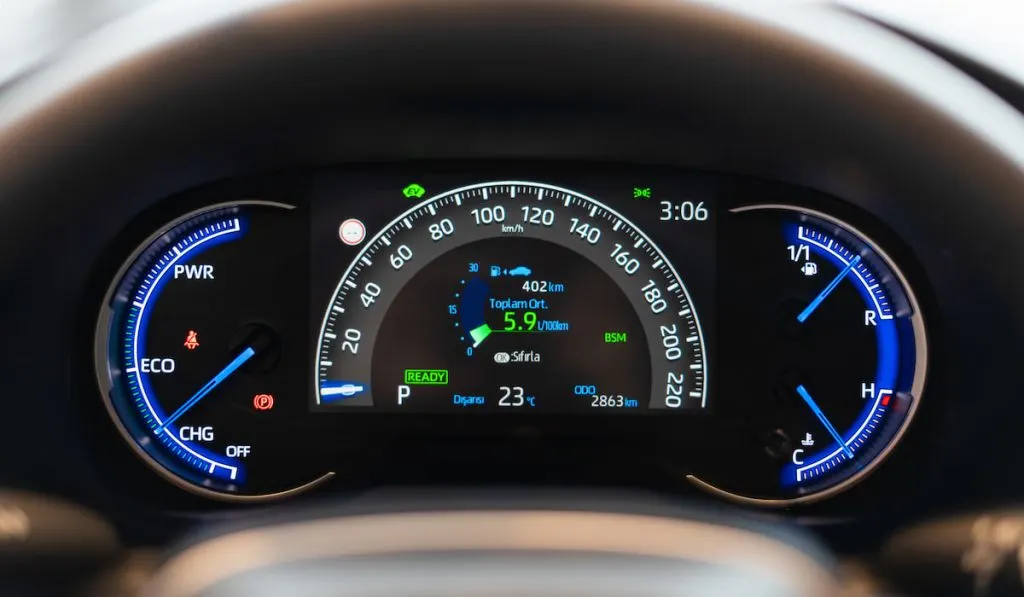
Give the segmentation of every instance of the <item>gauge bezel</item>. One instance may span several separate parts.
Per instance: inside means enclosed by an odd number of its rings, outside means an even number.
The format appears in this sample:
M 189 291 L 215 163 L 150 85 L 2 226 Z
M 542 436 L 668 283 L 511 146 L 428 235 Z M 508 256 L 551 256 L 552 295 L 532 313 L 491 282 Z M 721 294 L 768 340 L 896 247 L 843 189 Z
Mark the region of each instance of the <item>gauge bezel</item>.
M 142 255 L 155 242 L 175 228 L 201 215 L 220 210 L 246 206 L 258 206 L 294 210 L 297 206 L 280 202 L 253 199 L 223 202 L 209 205 L 188 212 L 170 221 L 141 241 L 126 258 L 115 274 L 103 297 L 96 323 L 94 338 L 94 366 L 97 384 L 105 410 L 119 433 L 137 457 L 152 470 L 175 486 L 186 491 L 204 498 L 234 503 L 255 503 L 276 500 L 297 495 L 322 484 L 335 475 L 329 472 L 298 487 L 274 493 L 243 495 L 220 491 L 199 485 L 177 475 L 141 446 L 138 439 L 132 434 L 114 406 L 112 394 L 114 382 L 111 376 L 112 364 L 109 360 L 109 347 L 115 310 L 111 306 L 115 292 Z
M 843 493 L 864 480 L 884 462 L 900 442 L 915 417 L 925 388 L 928 360 L 928 346 L 924 320 L 919 302 L 906 276 L 889 255 L 878 244 L 873 238 L 845 220 L 820 211 L 792 204 L 778 203 L 767 203 L 742 206 L 729 209 L 729 214 L 763 210 L 776 210 L 808 215 L 834 225 L 851 233 L 870 248 L 886 265 L 896 278 L 907 299 L 912 312 L 909 318 L 914 332 L 915 365 L 910 394 L 914 397 L 906 414 L 896 431 L 884 447 L 856 472 L 833 486 L 801 496 L 790 498 L 755 498 L 741 495 L 717 487 L 692 474 L 687 474 L 686 479 L 694 486 L 715 496 L 735 503 L 763 508 L 784 508 L 818 502 Z

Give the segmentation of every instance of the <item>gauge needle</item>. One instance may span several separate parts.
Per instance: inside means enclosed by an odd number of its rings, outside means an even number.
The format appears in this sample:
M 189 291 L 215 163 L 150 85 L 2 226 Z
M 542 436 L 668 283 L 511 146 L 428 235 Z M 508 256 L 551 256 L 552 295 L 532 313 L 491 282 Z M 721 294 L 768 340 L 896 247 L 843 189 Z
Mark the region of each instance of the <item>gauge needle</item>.
M 861 259 L 860 255 L 856 255 L 846 266 L 830 283 L 798 316 L 797 318 L 800 323 L 804 323 L 813 312 L 838 285 L 847 274 L 859 263 Z
M 157 431 L 161 431 L 178 419 L 188 411 L 238 369 L 246 362 L 255 355 L 255 351 L 252 347 L 248 347 L 218 373 L 182 405 L 169 417 L 165 420 L 161 426 Z
M 486 323 L 477 327 L 470 331 L 470 335 L 474 342 L 473 345 L 474 348 L 478 346 L 494 331 Z
M 839 445 L 840 445 L 848 457 L 852 458 L 853 454 L 849 447 L 846 445 L 839 434 L 821 410 L 817 404 L 803 385 L 798 385 L 796 389 L 798 393 L 803 399 Z

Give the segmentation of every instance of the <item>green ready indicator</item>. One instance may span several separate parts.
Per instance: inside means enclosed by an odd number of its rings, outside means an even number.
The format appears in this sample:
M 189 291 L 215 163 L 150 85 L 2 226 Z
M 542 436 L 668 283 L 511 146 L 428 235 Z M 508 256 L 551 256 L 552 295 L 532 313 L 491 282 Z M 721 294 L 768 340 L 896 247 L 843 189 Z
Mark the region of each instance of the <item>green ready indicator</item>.
M 409 385 L 447 385 L 449 381 L 449 374 L 448 370 L 427 369 L 406 369 L 404 372 L 404 384 Z

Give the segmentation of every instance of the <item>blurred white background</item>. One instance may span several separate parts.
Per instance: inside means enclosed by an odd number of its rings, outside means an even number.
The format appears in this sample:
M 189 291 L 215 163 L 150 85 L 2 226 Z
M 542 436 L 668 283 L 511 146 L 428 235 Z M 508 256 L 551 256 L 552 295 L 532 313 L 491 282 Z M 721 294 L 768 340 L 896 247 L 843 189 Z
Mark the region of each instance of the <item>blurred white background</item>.
M 1024 0 L 724 0 L 724 2 L 769 7 L 774 4 L 834 3 L 844 5 L 882 18 L 898 26 L 925 36 L 989 64 L 1024 81 L 1024 38 L 1020 37 L 1024 26 Z M 0 83 L 70 43 L 76 38 L 100 26 L 118 15 L 154 1 L 173 4 L 176 0 L 0 0 Z M 207 0 L 211 5 L 219 0 Z

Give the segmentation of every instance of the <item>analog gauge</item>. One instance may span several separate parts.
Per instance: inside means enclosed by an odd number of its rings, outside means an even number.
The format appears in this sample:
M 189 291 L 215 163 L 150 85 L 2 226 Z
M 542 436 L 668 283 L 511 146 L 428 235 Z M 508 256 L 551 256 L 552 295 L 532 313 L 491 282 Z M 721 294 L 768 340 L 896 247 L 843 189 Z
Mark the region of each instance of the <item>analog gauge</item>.
M 138 248 L 106 295 L 97 330 L 97 375 L 109 411 L 128 441 L 151 466 L 181 487 L 211 497 L 252 500 L 291 492 L 326 478 L 326 473 L 307 457 L 299 422 L 308 411 L 306 385 L 301 382 L 307 352 L 303 350 L 304 298 L 290 290 L 305 285 L 304 273 L 293 265 L 305 258 L 288 239 L 301 237 L 303 222 L 288 205 L 248 202 L 213 208 L 189 215 L 165 227 Z
M 823 214 L 787 206 L 767 205 L 735 209 L 729 216 L 728 231 L 721 241 L 720 267 L 729 275 L 722 280 L 721 332 L 736 340 L 729 347 L 729 362 L 719 384 L 718 414 L 730 422 L 709 465 L 690 479 L 702 487 L 732 499 L 767 505 L 783 505 L 825 498 L 847 488 L 875 469 L 901 438 L 919 406 L 926 368 L 925 334 L 921 311 L 905 278 L 878 245 L 851 226 Z

